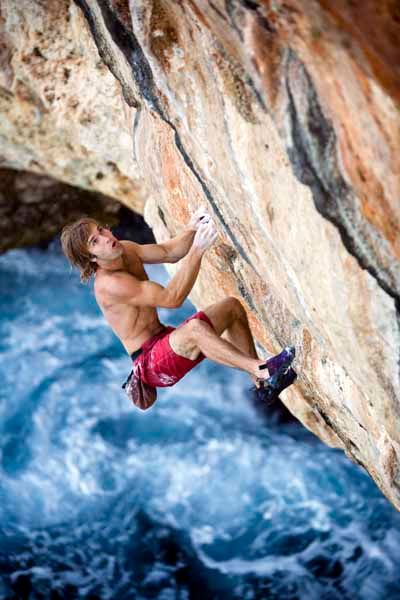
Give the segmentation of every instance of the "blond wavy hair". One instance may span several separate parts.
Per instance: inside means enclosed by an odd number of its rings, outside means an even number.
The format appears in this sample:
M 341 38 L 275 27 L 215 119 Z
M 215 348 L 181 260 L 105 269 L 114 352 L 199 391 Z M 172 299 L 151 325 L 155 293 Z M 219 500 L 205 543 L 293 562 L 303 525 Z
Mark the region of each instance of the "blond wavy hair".
M 67 225 L 62 229 L 61 236 L 61 243 L 63 251 L 72 266 L 77 267 L 80 272 L 80 282 L 87 283 L 96 271 L 98 267 L 97 263 L 90 260 L 93 257 L 88 250 L 88 241 L 90 233 L 90 225 L 95 225 L 99 227 L 100 223 L 94 219 L 86 216 L 85 215 L 72 223 Z

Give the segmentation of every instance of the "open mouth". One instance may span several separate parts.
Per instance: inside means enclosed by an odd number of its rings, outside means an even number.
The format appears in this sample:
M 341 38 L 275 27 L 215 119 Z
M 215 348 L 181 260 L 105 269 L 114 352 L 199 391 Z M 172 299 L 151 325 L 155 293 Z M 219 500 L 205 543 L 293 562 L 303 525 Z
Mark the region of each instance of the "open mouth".
M 114 240 L 112 243 L 112 249 L 113 247 L 114 249 L 117 244 L 116 240 L 115 242 Z

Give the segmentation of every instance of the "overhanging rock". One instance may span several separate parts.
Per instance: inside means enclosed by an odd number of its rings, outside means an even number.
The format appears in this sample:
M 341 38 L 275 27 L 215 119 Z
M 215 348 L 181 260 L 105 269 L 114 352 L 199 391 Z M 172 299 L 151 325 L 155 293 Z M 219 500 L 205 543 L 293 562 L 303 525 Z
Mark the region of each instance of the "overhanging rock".
M 206 256 L 192 298 L 199 309 L 231 293 L 242 299 L 261 352 L 275 352 L 288 343 L 296 345 L 299 382 L 283 394 L 283 400 L 294 415 L 326 443 L 343 449 L 347 455 L 366 469 L 393 504 L 400 509 L 399 332 L 400 247 L 399 234 L 399 77 L 398 20 L 393 3 L 378 2 L 386 10 L 374 11 L 374 3 L 358 8 L 347 2 L 292 0 L 286 2 L 134 0 L 76 0 L 102 60 L 120 84 L 126 109 L 133 168 L 146 198 L 145 216 L 160 241 L 176 233 L 199 203 L 212 212 L 220 234 L 217 245 Z

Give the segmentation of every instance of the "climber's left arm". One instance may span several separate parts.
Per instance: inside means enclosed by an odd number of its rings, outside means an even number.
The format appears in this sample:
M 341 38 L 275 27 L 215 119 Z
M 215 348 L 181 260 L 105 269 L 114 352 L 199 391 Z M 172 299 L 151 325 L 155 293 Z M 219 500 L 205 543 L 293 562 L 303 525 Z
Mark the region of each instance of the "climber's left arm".
M 195 233 L 200 223 L 210 220 L 210 215 L 200 208 L 192 217 L 182 233 L 168 241 L 157 244 L 135 244 L 135 250 L 141 261 L 148 264 L 169 263 L 176 263 L 188 253 L 192 245 Z
M 187 254 L 192 244 L 194 236 L 196 230 L 191 230 L 187 229 L 179 235 L 165 242 L 157 244 L 135 244 L 135 249 L 136 253 L 142 262 L 148 264 L 171 263 L 177 262 Z

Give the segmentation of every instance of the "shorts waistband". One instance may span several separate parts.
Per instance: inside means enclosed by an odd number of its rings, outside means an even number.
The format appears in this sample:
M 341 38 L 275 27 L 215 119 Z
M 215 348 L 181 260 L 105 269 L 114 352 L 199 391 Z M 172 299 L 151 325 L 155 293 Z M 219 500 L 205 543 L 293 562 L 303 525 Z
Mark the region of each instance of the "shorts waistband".
M 139 349 L 133 352 L 130 356 L 133 362 L 136 358 L 144 351 L 142 350 L 144 349 L 140 348 Z
M 151 338 L 145 342 L 144 343 L 139 349 L 130 354 L 132 361 L 136 360 L 144 350 L 143 351 L 143 346 L 148 343 L 152 340 L 158 336 L 162 333 L 163 333 L 166 328 L 168 327 L 162 324 L 162 329 L 156 334 Z

